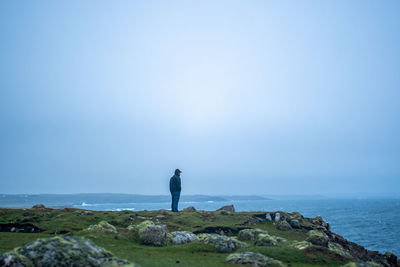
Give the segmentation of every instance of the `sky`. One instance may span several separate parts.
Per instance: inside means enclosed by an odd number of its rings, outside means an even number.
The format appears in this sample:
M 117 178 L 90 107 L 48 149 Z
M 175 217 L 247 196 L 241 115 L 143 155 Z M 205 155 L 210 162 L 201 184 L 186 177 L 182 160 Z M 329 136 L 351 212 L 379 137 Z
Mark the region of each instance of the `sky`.
M 236 1 L 232 0 L 202 1 L 100 1 L 21 1 L 3 0 L 0 6 L 0 193 L 98 193 L 169 194 L 168 182 L 176 167 L 182 170 L 182 193 L 219 195 L 318 194 L 400 193 L 400 36 L 400 1 L 343 0 L 331 1 Z

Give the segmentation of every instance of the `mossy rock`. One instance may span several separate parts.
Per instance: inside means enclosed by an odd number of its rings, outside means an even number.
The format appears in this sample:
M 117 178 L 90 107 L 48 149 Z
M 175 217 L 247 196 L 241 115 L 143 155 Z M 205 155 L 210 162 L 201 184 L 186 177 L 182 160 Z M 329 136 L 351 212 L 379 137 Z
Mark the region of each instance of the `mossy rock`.
M 244 252 L 240 253 L 234 253 L 227 256 L 226 261 L 233 264 L 240 265 L 247 265 L 260 267 L 273 266 L 284 266 L 281 261 L 276 260 L 272 258 L 265 256 L 259 253 L 251 252 Z
M 244 229 L 240 231 L 239 231 L 238 235 L 238 239 L 244 241 L 255 241 L 257 238 L 259 234 L 268 234 L 268 232 L 264 230 L 260 229 Z
M 325 233 L 322 232 L 317 230 L 310 230 L 308 233 L 308 238 L 305 240 L 308 241 L 315 245 L 321 246 L 328 247 L 328 244 L 329 240 Z
M 113 233 L 117 233 L 117 231 L 116 227 L 110 224 L 106 221 L 102 221 L 95 225 L 91 225 L 86 229 L 89 230 L 93 230 L 109 232 Z
M 256 242 L 255 240 L 255 245 L 262 246 L 273 246 L 277 245 L 278 242 L 276 238 L 275 237 L 268 234 L 259 234 L 257 237 Z
M 142 244 L 155 246 L 166 246 L 168 243 L 168 235 L 167 237 L 168 232 L 167 227 L 164 225 L 157 225 L 150 221 L 144 221 L 137 226 L 138 233 L 140 241 Z
M 291 242 L 289 246 L 293 248 L 295 248 L 301 250 L 305 249 L 312 246 L 312 243 L 311 243 L 307 241 L 294 241 L 292 242 Z
M 0 266 L 13 266 L 17 267 L 22 266 L 139 266 L 130 262 L 115 257 L 109 252 L 95 245 L 91 242 L 81 237 L 67 236 L 58 236 L 56 237 L 39 239 L 20 248 L 15 249 L 9 253 L 0 255 Z
M 168 238 L 168 243 L 172 244 L 176 244 L 176 245 L 189 243 L 194 241 L 197 240 L 197 236 L 191 232 L 187 231 L 176 231 L 167 234 Z
M 234 237 L 229 237 L 217 234 L 198 234 L 197 237 L 198 241 L 207 245 L 213 246 L 216 250 L 217 252 L 224 253 L 231 252 L 238 248 L 246 248 L 248 245 L 245 243 L 238 240 Z

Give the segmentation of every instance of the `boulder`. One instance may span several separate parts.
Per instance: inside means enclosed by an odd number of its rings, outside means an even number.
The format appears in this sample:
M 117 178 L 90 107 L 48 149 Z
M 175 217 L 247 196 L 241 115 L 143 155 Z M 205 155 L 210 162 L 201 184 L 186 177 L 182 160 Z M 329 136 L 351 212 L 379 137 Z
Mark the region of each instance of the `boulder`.
M 340 244 L 332 242 L 329 242 L 328 245 L 329 250 L 343 257 L 348 258 L 352 258 L 351 254 L 346 250 Z
M 272 258 L 263 255 L 259 253 L 249 252 L 243 252 L 241 253 L 234 253 L 227 256 L 226 261 L 232 264 L 241 265 L 247 265 L 259 267 L 264 267 L 273 265 L 276 266 L 284 266 L 281 262 Z
M 288 223 L 289 223 L 292 228 L 300 229 L 301 227 L 300 223 L 298 219 L 290 219 Z
M 289 246 L 293 248 L 295 248 L 301 250 L 305 249 L 313 245 L 310 242 L 306 241 L 294 241 L 292 242 L 291 242 Z
M 195 212 L 196 211 L 195 207 L 191 206 L 185 208 L 181 211 L 188 212 Z
M 224 211 L 235 212 L 235 210 L 234 205 L 227 205 L 222 207 L 218 209 L 216 210 L 218 211 Z
M 92 230 L 103 231 L 108 232 L 117 233 L 117 229 L 112 225 L 110 224 L 106 221 L 102 221 L 95 225 L 91 225 L 86 229 L 88 230 Z
M 177 231 L 169 233 L 168 232 L 168 237 L 169 243 L 178 245 L 180 244 L 184 244 L 189 243 L 197 239 L 196 235 L 191 232 L 185 231 Z
M 67 236 L 57 236 L 55 237 L 39 239 L 5 254 L 0 254 L 0 266 L 11 266 L 15 267 L 32 266 L 139 266 L 125 260 L 114 257 L 111 253 L 95 245 L 91 242 L 81 237 Z
M 233 237 L 229 237 L 217 234 L 198 234 L 197 237 L 198 241 L 207 245 L 213 246 L 216 250 L 217 252 L 224 253 L 231 252 L 236 249 L 239 248 L 243 248 L 247 247 L 247 244 L 243 242 L 239 241 L 235 238 Z
M 270 213 L 268 213 L 265 215 L 265 219 L 268 221 L 272 221 L 272 218 Z
M 238 235 L 238 239 L 243 241 L 247 241 L 251 240 L 254 241 L 256 240 L 258 235 L 261 234 L 268 234 L 268 232 L 260 229 L 244 229 L 240 231 L 239 231 Z
M 274 218 L 275 222 L 276 222 L 280 221 L 281 217 L 281 215 L 278 211 L 278 213 L 275 213 L 275 217 Z
M 326 234 L 322 232 L 315 230 L 311 230 L 308 232 L 308 236 L 306 240 L 307 241 L 308 241 L 315 245 L 321 246 L 328 247 L 328 242 L 329 240 Z
M 152 222 L 147 220 L 137 225 L 137 228 L 140 241 L 142 244 L 156 246 L 166 246 L 168 242 L 168 235 L 167 237 L 168 232 L 167 227 L 164 225 L 157 225 Z
M 292 229 L 291 225 L 285 220 L 280 221 L 278 222 L 276 227 L 278 228 L 276 229 L 283 230 L 288 230 Z
M 259 234 L 257 237 L 256 242 L 255 240 L 255 245 L 262 246 L 273 246 L 277 245 L 278 242 L 275 237 L 267 234 Z
M 45 209 L 46 208 L 45 205 L 41 204 L 37 204 L 33 206 L 32 205 L 32 209 Z

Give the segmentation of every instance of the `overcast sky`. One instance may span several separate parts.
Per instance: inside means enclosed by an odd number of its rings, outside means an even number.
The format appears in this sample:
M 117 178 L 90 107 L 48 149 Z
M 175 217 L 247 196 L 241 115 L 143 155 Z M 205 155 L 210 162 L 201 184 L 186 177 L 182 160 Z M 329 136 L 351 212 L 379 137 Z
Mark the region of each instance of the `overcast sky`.
M 150 194 L 168 194 L 168 182 L 176 167 L 182 170 L 183 194 L 315 194 L 400 192 L 400 1 L 231 1 L 20 1 L 0 0 L 0 193 L 59 193 L 104 192 Z

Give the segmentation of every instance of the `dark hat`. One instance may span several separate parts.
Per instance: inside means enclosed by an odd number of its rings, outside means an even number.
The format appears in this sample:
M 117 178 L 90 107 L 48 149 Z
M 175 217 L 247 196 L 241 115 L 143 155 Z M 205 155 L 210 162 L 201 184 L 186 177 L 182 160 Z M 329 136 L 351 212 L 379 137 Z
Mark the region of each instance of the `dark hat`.
M 182 171 L 178 169 L 175 170 L 175 175 L 178 175 L 176 174 L 182 173 Z

